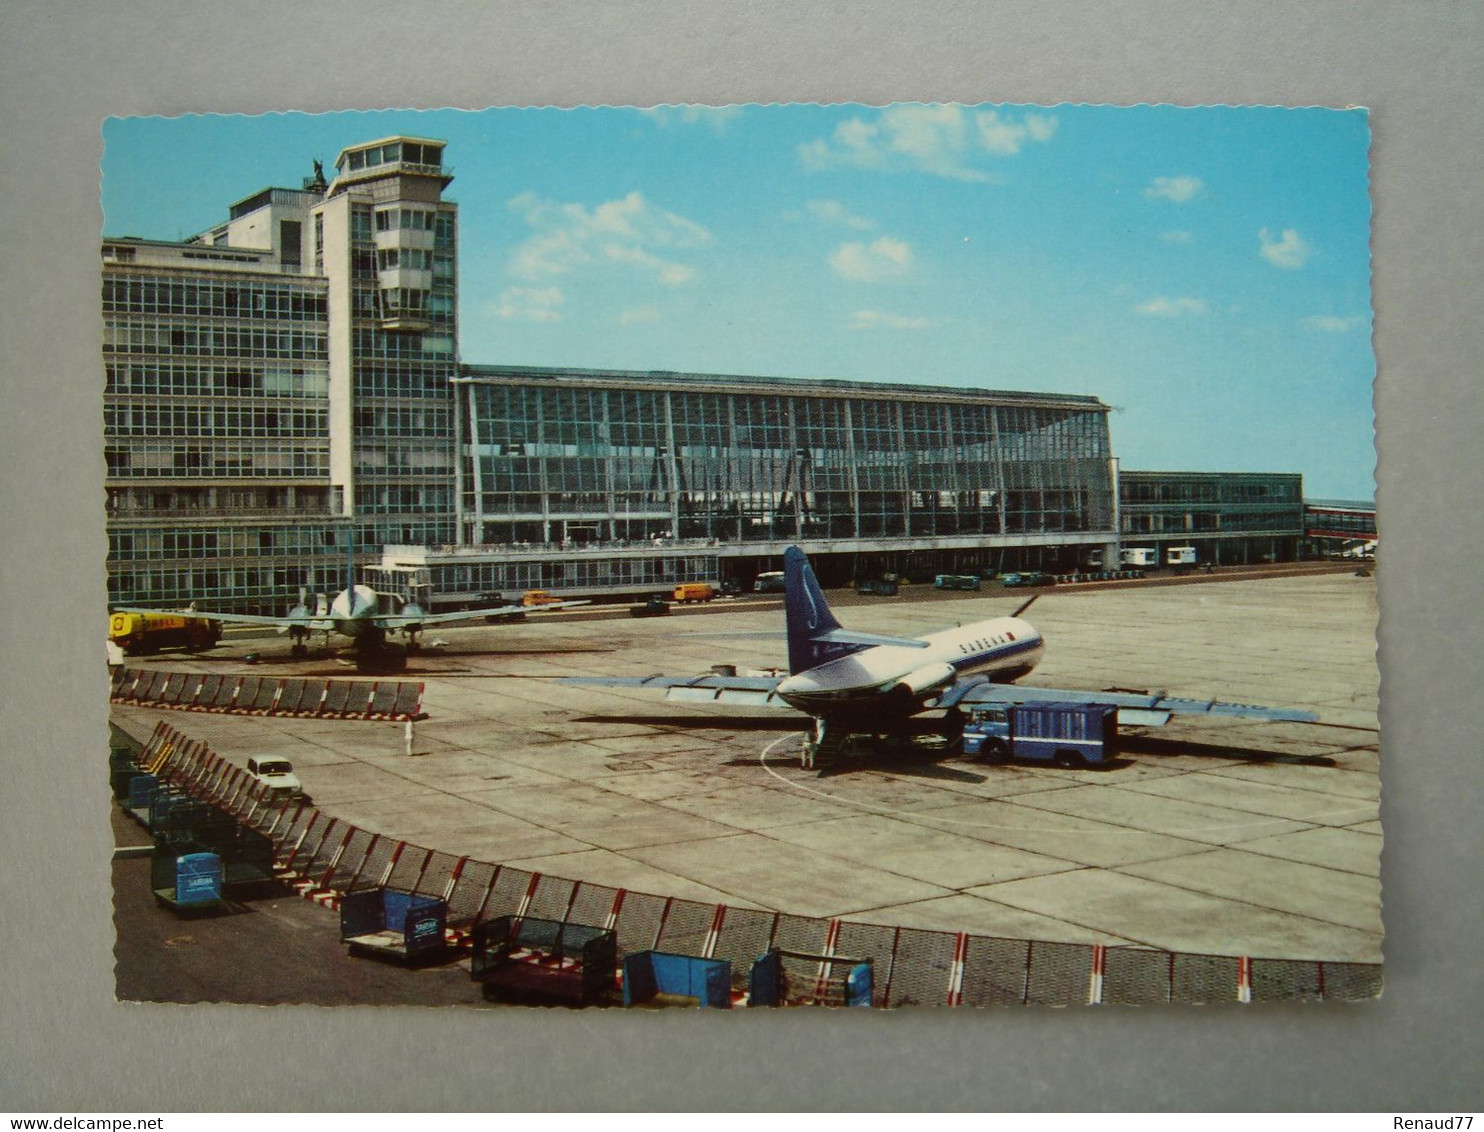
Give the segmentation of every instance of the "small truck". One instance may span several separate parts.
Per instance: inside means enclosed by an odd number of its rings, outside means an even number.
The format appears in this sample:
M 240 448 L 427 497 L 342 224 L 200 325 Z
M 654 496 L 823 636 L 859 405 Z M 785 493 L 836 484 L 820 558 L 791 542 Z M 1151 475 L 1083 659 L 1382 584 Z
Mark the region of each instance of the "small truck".
M 962 732 L 963 753 L 967 758 L 998 762 L 1014 759 L 1052 763 L 1067 768 L 1106 764 L 1118 754 L 1117 706 L 1108 704 L 1065 702 L 1025 704 L 992 704 L 973 707 Z

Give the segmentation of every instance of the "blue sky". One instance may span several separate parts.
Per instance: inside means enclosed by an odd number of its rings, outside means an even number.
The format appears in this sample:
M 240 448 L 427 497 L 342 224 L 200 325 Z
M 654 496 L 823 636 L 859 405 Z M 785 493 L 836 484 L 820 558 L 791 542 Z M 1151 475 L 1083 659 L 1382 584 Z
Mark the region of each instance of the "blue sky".
M 446 140 L 460 214 L 461 356 L 467 362 L 819 377 L 1093 394 L 1112 406 L 1113 450 L 1130 470 L 1302 471 L 1308 497 L 1373 497 L 1372 379 L 1367 119 L 1363 110 L 902 104 L 887 107 L 794 105 L 703 108 L 366 112 L 115 119 L 104 124 L 103 199 L 106 235 L 182 239 L 224 220 L 228 205 L 268 185 L 297 186 L 319 158 L 329 170 L 341 147 L 401 132 Z

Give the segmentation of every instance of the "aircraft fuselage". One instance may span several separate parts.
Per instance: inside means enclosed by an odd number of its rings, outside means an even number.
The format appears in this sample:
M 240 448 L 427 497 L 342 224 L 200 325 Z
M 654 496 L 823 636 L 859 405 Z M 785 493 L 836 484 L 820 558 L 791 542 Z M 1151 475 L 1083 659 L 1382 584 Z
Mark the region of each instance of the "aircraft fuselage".
M 993 619 L 924 636 L 927 648 L 887 645 L 871 647 L 789 676 L 777 685 L 777 696 L 792 707 L 816 716 L 833 715 L 880 702 L 886 696 L 904 715 L 913 713 L 956 680 L 969 675 L 986 675 L 997 681 L 1015 680 L 1033 670 L 1045 650 L 1041 634 L 1029 622 L 1014 617 Z

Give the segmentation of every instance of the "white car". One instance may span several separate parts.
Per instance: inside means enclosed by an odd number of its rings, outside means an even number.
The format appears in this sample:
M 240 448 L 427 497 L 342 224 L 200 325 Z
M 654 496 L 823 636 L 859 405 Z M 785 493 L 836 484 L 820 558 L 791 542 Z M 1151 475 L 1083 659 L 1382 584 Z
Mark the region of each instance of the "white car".
M 269 756 L 249 758 L 247 766 L 248 773 L 275 794 L 287 797 L 300 797 L 303 793 L 302 785 L 289 761 L 281 757 Z

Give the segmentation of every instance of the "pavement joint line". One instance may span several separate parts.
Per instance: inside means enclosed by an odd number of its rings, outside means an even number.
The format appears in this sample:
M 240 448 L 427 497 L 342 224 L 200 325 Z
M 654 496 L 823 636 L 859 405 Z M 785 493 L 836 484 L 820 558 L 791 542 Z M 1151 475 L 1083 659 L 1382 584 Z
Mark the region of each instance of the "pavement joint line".
M 1135 873 L 1121 871 L 1128 866 L 1120 866 L 1110 870 L 1127 878 L 1156 884 L 1173 889 L 1226 902 L 1242 905 L 1281 915 L 1294 917 L 1329 927 L 1336 927 L 1384 939 L 1384 932 L 1361 928 L 1301 912 L 1297 912 L 1260 903 L 1237 896 L 1217 893 L 1166 880 L 1153 880 Z

